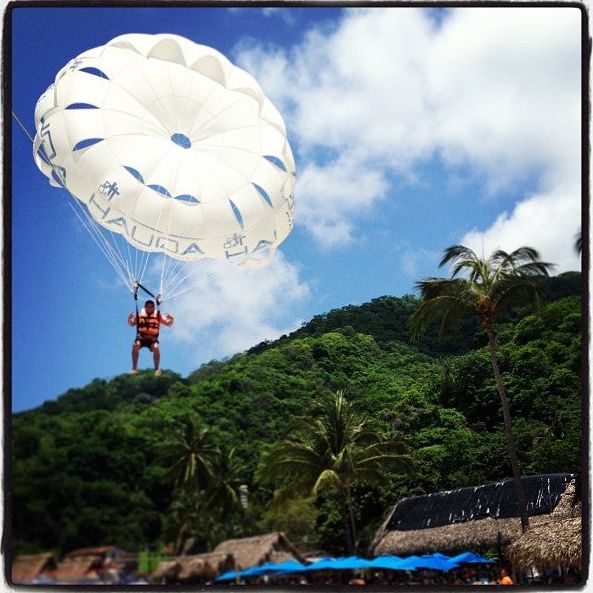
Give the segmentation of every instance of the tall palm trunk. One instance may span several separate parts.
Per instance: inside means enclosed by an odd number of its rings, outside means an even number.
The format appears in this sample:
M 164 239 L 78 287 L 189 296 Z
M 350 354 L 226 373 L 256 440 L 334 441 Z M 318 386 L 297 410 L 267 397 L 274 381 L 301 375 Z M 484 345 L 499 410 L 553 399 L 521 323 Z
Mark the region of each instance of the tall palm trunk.
M 488 337 L 488 343 L 495 380 L 500 397 L 502 406 L 503 418 L 508 450 L 521 522 L 522 532 L 525 532 L 529 527 L 526 499 L 520 472 L 518 458 L 513 435 L 509 403 L 508 399 L 499 368 L 496 348 L 494 328 L 491 323 L 486 323 L 485 327 Z
M 352 502 L 351 490 L 350 486 L 347 486 L 346 495 L 347 506 L 348 510 L 348 514 L 350 525 L 351 537 L 353 549 L 352 553 L 356 553 L 356 529 L 353 509 Z
M 354 540 L 352 528 L 350 509 L 346 493 L 340 491 L 339 495 L 340 509 L 344 529 L 347 555 L 352 556 L 354 553 Z

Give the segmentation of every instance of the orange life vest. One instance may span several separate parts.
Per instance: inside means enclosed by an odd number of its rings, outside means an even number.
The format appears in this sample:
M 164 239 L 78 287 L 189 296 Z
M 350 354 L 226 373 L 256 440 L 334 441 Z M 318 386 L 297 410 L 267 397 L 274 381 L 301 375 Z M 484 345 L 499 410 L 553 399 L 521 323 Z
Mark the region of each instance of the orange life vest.
M 155 311 L 152 315 L 149 316 L 143 307 L 138 317 L 137 326 L 138 335 L 143 338 L 154 340 L 158 339 L 160 322 L 160 313 Z

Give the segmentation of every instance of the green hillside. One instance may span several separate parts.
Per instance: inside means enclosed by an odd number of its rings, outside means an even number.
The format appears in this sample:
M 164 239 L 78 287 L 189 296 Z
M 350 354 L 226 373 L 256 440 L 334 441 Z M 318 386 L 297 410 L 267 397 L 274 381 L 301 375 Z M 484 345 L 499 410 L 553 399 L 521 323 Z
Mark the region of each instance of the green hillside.
M 256 482 L 253 475 L 263 453 L 276 441 L 291 435 L 293 418 L 308 415 L 312 402 L 339 389 L 381 430 L 405 441 L 418 465 L 415 476 L 406 478 L 395 475 L 386 487 L 356 486 L 354 512 L 361 527 L 358 544 L 362 550 L 390 505 L 401 496 L 475 484 L 510 477 L 498 397 L 487 352 L 479 329 L 467 322 L 447 343 L 438 343 L 434 328 L 419 342 L 410 342 L 408 320 L 419 301 L 413 297 L 386 297 L 358 306 L 351 306 L 320 315 L 289 336 L 261 344 L 226 361 L 212 361 L 185 378 L 169 370 L 157 378 L 150 372 L 119 376 L 110 381 L 97 379 L 82 389 L 74 389 L 36 409 L 12 416 L 12 535 L 15 553 L 51 550 L 61 553 L 79 546 L 113 544 L 132 551 L 196 536 L 198 548 L 209 549 L 222 539 L 282 528 L 296 541 L 307 535 L 309 545 L 333 552 L 341 552 L 341 524 L 331 497 L 311 501 L 295 501 L 281 513 L 268 509 L 272 492 Z M 548 303 L 538 317 L 524 314 L 520 305 L 498 328 L 501 367 L 511 400 L 514 426 L 523 473 L 580 472 L 580 374 L 581 370 L 580 275 L 572 273 L 546 280 Z M 213 505 L 197 498 L 184 505 L 162 455 L 188 418 L 195 418 L 222 451 L 234 451 L 218 475 L 229 487 L 248 486 L 247 509 L 236 508 L 222 519 Z

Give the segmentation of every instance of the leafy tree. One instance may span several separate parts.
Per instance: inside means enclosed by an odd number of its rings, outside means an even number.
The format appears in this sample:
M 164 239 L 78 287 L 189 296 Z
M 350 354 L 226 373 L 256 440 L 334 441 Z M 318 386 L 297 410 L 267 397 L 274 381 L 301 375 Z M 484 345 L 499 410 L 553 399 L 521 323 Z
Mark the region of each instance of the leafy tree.
M 315 524 L 319 514 L 318 510 L 315 506 L 315 500 L 299 498 L 287 501 L 285 505 L 281 506 L 269 506 L 264 511 L 258 524 L 258 531 L 263 533 L 278 530 L 283 532 L 287 536 L 289 540 L 296 544 L 303 542 L 309 545 L 318 545 L 317 538 L 310 535 L 315 533 Z
M 501 402 L 509 456 L 521 518 L 522 531 L 529 527 L 526 504 L 512 428 L 509 402 L 499 367 L 494 324 L 497 315 L 506 308 L 516 303 L 518 295 L 531 297 L 536 309 L 541 305 L 541 289 L 533 279 L 542 276 L 547 276 L 552 264 L 540 261 L 537 251 L 529 247 L 522 247 L 510 253 L 498 249 L 487 259 L 480 258 L 470 249 L 459 244 L 446 249 L 439 265 L 453 264 L 451 279 L 429 278 L 417 283 L 424 301 L 411 318 L 414 329 L 419 333 L 426 325 L 428 320 L 437 315 L 441 317 L 441 332 L 445 333 L 464 313 L 470 311 L 477 315 L 487 335 L 493 371 Z
M 359 307 L 350 306 L 330 312 L 315 327 L 268 344 L 258 352 L 239 354 L 220 362 L 209 363 L 185 379 L 167 370 L 159 378 L 150 372 L 93 381 L 37 408 L 11 415 L 10 471 L 13 554 L 53 551 L 58 555 L 80 546 L 116 544 L 131 551 L 192 537 L 204 552 L 226 538 L 254 535 L 268 528 L 286 529 L 299 543 L 306 534 L 309 545 L 340 553 L 344 525 L 334 489 L 324 488 L 310 505 L 295 504 L 284 512 L 268 510 L 272 491 L 255 483 L 254 473 L 262 452 L 277 442 L 296 436 L 288 419 L 308 415 L 312 403 L 343 387 L 349 389 L 349 400 L 377 431 L 405 442 L 417 463 L 414 477 L 389 472 L 381 486 L 353 483 L 351 494 L 357 545 L 364 548 L 387 509 L 402 497 L 503 479 L 510 474 L 498 393 L 484 331 L 473 335 L 481 320 L 470 315 L 458 334 L 448 336 L 453 348 L 435 348 L 439 320 L 432 321 L 422 343 L 409 344 L 409 317 L 422 301 L 416 297 L 382 297 Z M 538 280 L 548 304 L 534 317 L 524 302 L 497 318 L 496 333 L 500 369 L 509 395 L 519 460 L 526 473 L 579 472 L 581 468 L 581 277 L 577 271 Z M 165 462 L 161 456 L 174 441 L 180 440 L 188 418 L 194 418 L 198 429 L 209 427 L 212 449 L 222 454 L 210 457 L 211 476 L 198 468 L 198 481 L 186 495 L 181 485 L 175 486 L 174 458 Z M 236 490 L 242 483 L 250 487 L 247 509 L 236 507 Z M 215 494 L 219 487 L 235 489 L 227 498 Z M 230 469 L 224 457 L 232 449 Z
M 403 443 L 393 440 L 386 440 L 378 433 L 369 420 L 360 416 L 339 390 L 333 396 L 324 398 L 314 406 L 312 417 L 301 419 L 300 428 L 293 437 L 277 442 L 265 453 L 257 472 L 257 478 L 261 483 L 280 485 L 275 494 L 275 502 L 280 503 L 294 497 L 316 496 L 322 492 L 330 491 L 336 495 L 344 528 L 346 549 L 350 554 L 354 553 L 356 545 L 356 533 L 352 502 L 352 488 L 357 483 L 380 484 L 386 481 L 388 467 L 405 473 L 412 470 L 411 458 L 407 454 L 407 449 Z
M 158 460 L 168 467 L 176 488 L 190 492 L 199 490 L 206 487 L 213 474 L 213 467 L 220 453 L 214 441 L 213 434 L 210 428 L 201 426 L 199 420 L 195 417 L 189 417 L 182 420 L 180 425 L 175 431 L 172 439 L 164 443 L 162 452 Z

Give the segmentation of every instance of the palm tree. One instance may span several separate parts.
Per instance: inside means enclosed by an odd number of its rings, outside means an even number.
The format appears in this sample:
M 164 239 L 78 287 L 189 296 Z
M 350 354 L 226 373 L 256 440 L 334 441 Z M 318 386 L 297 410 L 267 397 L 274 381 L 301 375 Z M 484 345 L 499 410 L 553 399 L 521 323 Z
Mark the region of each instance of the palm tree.
M 441 316 L 440 335 L 444 334 L 464 313 L 471 312 L 477 314 L 488 338 L 488 343 L 494 375 L 501 402 L 507 444 L 523 531 L 529 527 L 524 489 L 522 483 L 512 429 L 508 398 L 502 379 L 498 362 L 494 324 L 497 315 L 514 302 L 517 296 L 528 296 L 537 310 L 542 304 L 541 289 L 535 281 L 538 277 L 547 276 L 552 264 L 540 261 L 537 251 L 529 247 L 521 247 L 510 253 L 498 249 L 488 259 L 481 259 L 469 248 L 456 244 L 446 249 L 438 267 L 452 263 L 452 275 L 450 279 L 429 278 L 416 283 L 424 300 L 411 319 L 412 327 L 416 335 L 424 330 L 429 320 L 435 316 Z
M 392 440 L 384 440 L 369 420 L 360 416 L 339 390 L 332 396 L 315 403 L 312 415 L 300 420 L 294 437 L 276 443 L 264 454 L 256 473 L 256 479 L 263 484 L 273 484 L 279 486 L 274 495 L 274 504 L 280 504 L 291 498 L 316 496 L 324 492 L 332 492 L 337 498 L 343 522 L 347 552 L 353 554 L 356 546 L 356 533 L 352 502 L 352 486 L 358 483 L 377 485 L 387 481 L 387 469 L 410 473 L 413 461 L 407 454 L 407 448 L 403 443 Z
M 173 480 L 175 492 L 167 517 L 168 522 L 176 532 L 176 551 L 180 550 L 186 538 L 197 533 L 210 545 L 220 533 L 230 531 L 226 521 L 231 513 L 241 512 L 239 497 L 239 477 L 240 467 L 233 450 L 227 453 L 219 448 L 210 429 L 201 425 L 197 417 L 191 416 L 183 419 L 170 440 L 163 443 L 158 460 L 168 468 L 168 474 Z
M 162 451 L 158 458 L 168 469 L 169 475 L 173 477 L 175 488 L 191 492 L 206 488 L 212 478 L 214 466 L 218 459 L 220 452 L 214 441 L 212 433 L 207 427 L 202 427 L 198 419 L 194 417 L 183 418 L 180 426 L 173 432 L 173 438 L 162 445 Z
M 207 505 L 213 507 L 224 517 L 242 509 L 241 502 L 241 491 L 243 468 L 241 461 L 236 457 L 234 447 L 229 450 L 220 450 L 214 462 L 212 475 L 205 493 Z

